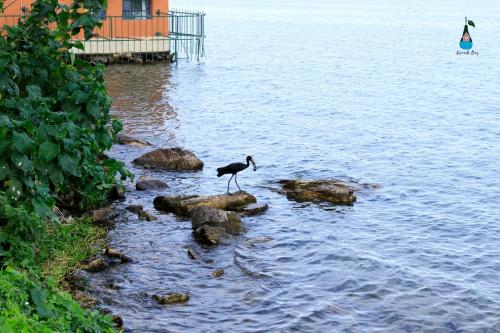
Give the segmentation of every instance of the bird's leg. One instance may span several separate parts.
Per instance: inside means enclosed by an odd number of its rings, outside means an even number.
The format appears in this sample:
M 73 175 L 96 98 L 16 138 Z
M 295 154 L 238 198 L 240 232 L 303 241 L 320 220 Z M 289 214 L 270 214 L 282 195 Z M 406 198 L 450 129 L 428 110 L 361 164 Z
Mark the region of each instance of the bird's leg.
M 227 191 L 228 195 L 229 193 L 229 186 L 230 182 L 234 175 L 234 173 L 230 178 L 228 182 Z
M 240 192 L 241 190 L 237 182 L 237 174 L 235 174 L 235 182 L 239 190 Z

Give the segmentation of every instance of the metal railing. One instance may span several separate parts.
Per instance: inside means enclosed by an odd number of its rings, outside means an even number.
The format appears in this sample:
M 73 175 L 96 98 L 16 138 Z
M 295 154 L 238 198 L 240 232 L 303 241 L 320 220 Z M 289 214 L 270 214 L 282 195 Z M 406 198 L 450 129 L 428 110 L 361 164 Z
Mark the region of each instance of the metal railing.
M 108 62 L 127 59 L 132 62 L 140 63 L 152 61 L 185 59 L 190 60 L 196 59 L 198 62 L 205 55 L 204 44 L 205 34 L 204 23 L 205 13 L 192 11 L 178 10 L 173 10 L 166 13 L 158 12 L 154 15 L 144 13 L 148 11 L 132 11 L 123 16 L 106 16 L 101 27 L 94 30 L 94 37 L 83 42 L 85 50 L 71 50 L 75 53 L 90 57 L 106 57 Z M 14 26 L 24 16 L 18 15 L 0 15 L 0 32 L 4 34 L 3 25 Z M 78 35 L 77 39 L 83 40 L 83 35 Z
M 205 34 L 204 22 L 206 13 L 202 12 L 176 9 L 174 9 L 168 12 L 169 22 L 169 28 L 170 34 L 173 44 L 173 51 L 176 56 L 181 52 L 185 55 L 188 60 L 195 58 L 198 62 L 205 54 L 204 44 Z

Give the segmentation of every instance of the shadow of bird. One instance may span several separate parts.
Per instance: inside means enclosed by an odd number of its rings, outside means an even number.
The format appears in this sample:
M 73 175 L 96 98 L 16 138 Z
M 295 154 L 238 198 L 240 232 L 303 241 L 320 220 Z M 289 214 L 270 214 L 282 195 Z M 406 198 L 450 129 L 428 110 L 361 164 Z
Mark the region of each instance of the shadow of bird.
M 241 190 L 237 182 L 237 173 L 249 167 L 250 163 L 252 163 L 255 172 L 257 168 L 255 163 L 252 157 L 247 155 L 246 160 L 246 164 L 242 163 L 232 163 L 226 166 L 218 168 L 217 169 L 218 174 L 216 175 L 219 177 L 226 174 L 232 174 L 231 178 L 229 179 L 227 188 L 227 192 L 229 195 L 229 188 L 230 182 L 234 175 L 235 182 L 240 192 Z

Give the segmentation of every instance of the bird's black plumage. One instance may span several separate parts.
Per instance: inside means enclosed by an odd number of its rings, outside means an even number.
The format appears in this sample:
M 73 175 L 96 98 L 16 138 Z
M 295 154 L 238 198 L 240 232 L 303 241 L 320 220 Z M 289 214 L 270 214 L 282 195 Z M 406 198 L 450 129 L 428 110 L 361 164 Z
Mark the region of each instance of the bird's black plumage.
M 226 166 L 218 168 L 217 169 L 218 174 L 216 175 L 219 177 L 226 174 L 232 174 L 231 178 L 229 179 L 228 184 L 227 192 L 229 193 L 229 185 L 232 178 L 235 177 L 235 182 L 238 187 L 239 190 L 242 191 L 241 190 L 237 182 L 236 177 L 237 173 L 249 167 L 251 161 L 254 167 L 254 171 L 256 171 L 256 165 L 251 156 L 247 156 L 246 160 L 247 164 L 241 163 L 232 163 Z
M 217 169 L 218 173 L 217 176 L 220 177 L 223 175 L 228 174 L 233 174 L 241 171 L 245 169 L 250 165 L 242 163 L 241 163 L 237 162 L 239 163 L 232 163 L 224 167 L 219 168 Z

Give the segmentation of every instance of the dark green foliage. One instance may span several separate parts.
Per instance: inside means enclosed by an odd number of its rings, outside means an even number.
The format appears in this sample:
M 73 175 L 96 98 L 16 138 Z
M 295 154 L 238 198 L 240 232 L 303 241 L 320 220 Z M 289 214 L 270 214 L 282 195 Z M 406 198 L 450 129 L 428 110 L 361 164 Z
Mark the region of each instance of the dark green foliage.
M 30 277 L 23 273 L 9 267 L 0 272 L 0 332 L 10 333 L 25 332 L 41 333 L 46 332 L 115 332 L 111 316 L 103 316 L 96 311 L 85 310 L 67 293 L 59 291 L 54 280 L 49 279 L 43 283 Z
M 76 0 L 70 5 L 59 4 L 57 0 L 38 0 L 33 5 L 29 15 L 20 19 L 17 25 L 0 28 L 0 332 L 114 332 L 111 317 L 85 310 L 67 294 L 57 289 L 55 280 L 46 277 L 55 272 L 58 280 L 73 269 L 77 262 L 95 251 L 91 245 L 103 232 L 81 221 L 66 225 L 49 222 L 54 204 L 80 210 L 100 205 L 105 201 L 119 174 L 122 180 L 131 175 L 121 162 L 111 159 L 100 161 L 98 157 L 102 152 L 109 149 L 122 125 L 109 117 L 110 100 L 105 91 L 102 66 L 93 66 L 75 56 L 70 50 L 83 49 L 83 44 L 72 39 L 91 38 L 93 29 L 100 24 L 93 13 L 106 7 L 106 0 Z M 4 4 L 0 1 L 0 14 Z
M 99 164 L 98 155 L 111 147 L 117 133 L 121 128 L 121 124 L 111 119 L 109 112 L 110 100 L 105 91 L 102 67 L 91 65 L 77 58 L 69 50 L 82 48 L 81 42 L 70 40 L 82 31 L 85 38 L 91 37 L 92 31 L 98 24 L 97 18 L 91 14 L 105 6 L 105 0 L 78 0 L 69 6 L 58 4 L 57 0 L 40 0 L 34 3 L 30 16 L 20 21 L 18 25 L 4 28 L 6 33 L 0 41 L 0 190 L 8 193 L 10 200 L 30 205 L 42 216 L 46 216 L 56 199 L 71 191 L 82 209 L 102 203 L 115 181 L 115 174 L 120 172 L 122 179 L 129 176 L 122 163 L 111 159 Z
M 45 236 L 45 225 L 39 216 L 34 212 L 22 206 L 15 206 L 11 205 L 5 194 L 0 193 L 0 267 L 6 264 L 14 264 L 20 267 L 29 268 L 33 266 L 35 259 L 35 253 Z

